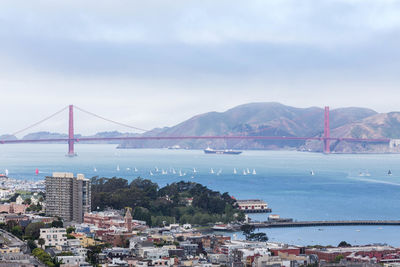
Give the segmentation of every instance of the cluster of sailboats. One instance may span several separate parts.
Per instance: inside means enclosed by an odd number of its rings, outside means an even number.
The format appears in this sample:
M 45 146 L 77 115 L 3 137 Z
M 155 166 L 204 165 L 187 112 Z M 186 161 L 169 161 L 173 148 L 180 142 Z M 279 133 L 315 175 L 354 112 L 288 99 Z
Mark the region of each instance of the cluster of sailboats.
M 149 176 L 160 175 L 166 175 L 170 174 L 177 175 L 181 177 L 188 175 L 192 175 L 192 177 L 199 172 L 196 168 L 192 168 L 192 170 L 188 171 L 184 171 L 180 168 L 179 170 L 174 168 L 165 169 L 161 168 L 161 169 L 156 166 L 152 169 L 148 171 Z M 235 175 L 240 174 L 240 173 L 244 175 L 256 175 L 257 173 L 255 169 L 250 170 L 249 168 L 244 168 L 241 173 L 238 169 L 234 168 L 232 173 Z M 222 169 L 216 170 L 212 168 L 210 168 L 209 174 L 213 174 L 218 175 L 222 174 Z M 132 171 L 136 173 L 140 171 L 135 167 L 131 169 L 131 168 L 127 167 L 125 171 Z M 119 165 L 117 165 L 116 170 L 117 172 L 121 171 L 121 169 Z M 97 173 L 97 168 L 93 166 L 93 171 Z

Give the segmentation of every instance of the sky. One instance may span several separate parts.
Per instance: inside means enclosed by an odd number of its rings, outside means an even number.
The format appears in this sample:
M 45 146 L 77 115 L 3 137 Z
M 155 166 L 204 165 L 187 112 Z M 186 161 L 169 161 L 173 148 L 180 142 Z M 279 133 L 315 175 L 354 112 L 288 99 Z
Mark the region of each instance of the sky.
M 250 102 L 277 102 L 298 107 L 323 106 L 328 105 L 332 108 L 351 106 L 367 107 L 383 112 L 400 110 L 400 0 L 249 0 L 245 1 L 227 0 L 148 0 L 144 1 L 130 0 L 57 0 L 38 0 L 34 1 L 2 0 L 0 4 L 0 134 L 13 133 L 71 104 L 105 117 L 144 129 L 174 125 L 197 114 L 212 111 L 221 111 Z M 76 132 L 86 134 L 109 130 L 132 131 L 88 116 L 76 110 L 75 123 Z M 27 132 L 44 131 L 67 132 L 67 116 L 66 112 Z

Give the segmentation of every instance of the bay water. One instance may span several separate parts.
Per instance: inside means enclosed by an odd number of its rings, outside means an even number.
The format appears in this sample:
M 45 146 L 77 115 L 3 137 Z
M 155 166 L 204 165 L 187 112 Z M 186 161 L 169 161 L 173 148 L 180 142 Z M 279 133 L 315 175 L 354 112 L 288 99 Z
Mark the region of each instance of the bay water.
M 0 174 L 7 168 L 11 178 L 30 180 L 42 179 L 53 172 L 64 172 L 82 173 L 87 177 L 122 177 L 130 181 L 138 176 L 150 179 L 161 187 L 170 183 L 183 180 L 197 182 L 217 191 L 227 192 L 238 199 L 261 199 L 267 202 L 274 214 L 278 214 L 282 217 L 297 220 L 400 220 L 399 210 L 400 206 L 400 154 L 364 154 L 360 155 L 336 154 L 326 155 L 322 154 L 291 151 L 245 151 L 240 155 L 210 155 L 198 150 L 138 149 L 116 149 L 116 145 L 76 144 L 77 157 L 65 157 L 67 146 L 63 144 L 17 144 L 0 146 Z M 343 240 L 353 244 L 362 244 L 385 243 L 395 246 L 400 246 L 400 226 L 340 226 L 336 227 L 316 227 L 264 229 L 271 241 L 278 241 L 301 245 L 336 245 Z M 255 220 L 267 220 L 268 214 L 250 215 Z M 35 168 L 39 168 L 39 175 L 35 175 Z M 393 175 L 387 175 L 390 169 Z M 241 238 L 240 232 L 236 235 Z

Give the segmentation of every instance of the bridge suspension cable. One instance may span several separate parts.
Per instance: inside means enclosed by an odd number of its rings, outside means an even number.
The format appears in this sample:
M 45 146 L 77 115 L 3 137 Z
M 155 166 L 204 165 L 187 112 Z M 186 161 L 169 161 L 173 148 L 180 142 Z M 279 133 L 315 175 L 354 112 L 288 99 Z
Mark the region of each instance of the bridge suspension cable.
M 68 108 L 68 106 L 65 107 L 49 116 L 27 127 L 13 133 L 10 135 L 16 135 L 32 128 L 50 119 L 59 114 Z
M 109 119 L 106 118 L 91 112 L 83 109 L 77 106 L 75 106 L 73 107 L 79 110 L 90 115 L 106 121 L 109 122 L 114 123 L 114 124 L 129 128 L 141 131 L 147 132 L 148 130 L 141 128 L 140 128 L 133 126 L 122 123 Z

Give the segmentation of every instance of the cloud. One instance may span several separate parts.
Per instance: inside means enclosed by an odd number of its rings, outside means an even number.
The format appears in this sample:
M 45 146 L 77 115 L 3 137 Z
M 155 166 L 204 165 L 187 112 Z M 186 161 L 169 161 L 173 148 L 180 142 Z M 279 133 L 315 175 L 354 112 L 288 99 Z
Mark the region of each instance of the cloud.
M 232 106 L 252 101 L 274 101 L 303 106 L 330 104 L 334 106 L 355 105 L 367 106 L 385 111 L 397 108 L 396 95 L 399 79 L 397 72 L 400 66 L 399 40 L 400 26 L 400 1 L 388 0 L 281 0 L 267 1 L 205 0 L 201 1 L 135 0 L 39 1 L 5 0 L 0 2 L 0 88 L 3 99 L 8 99 L 0 106 L 0 113 L 9 112 L 14 114 L 15 129 L 29 124 L 30 120 L 19 113 L 35 111 L 39 119 L 52 111 L 72 103 L 112 118 L 121 118 L 123 122 L 146 128 L 171 125 L 198 113 L 213 110 L 221 111 Z M 81 124 L 82 129 L 89 133 L 104 127 L 94 122 L 89 125 Z M 0 118 L 0 133 L 8 131 L 1 126 L 9 123 L 9 118 Z

